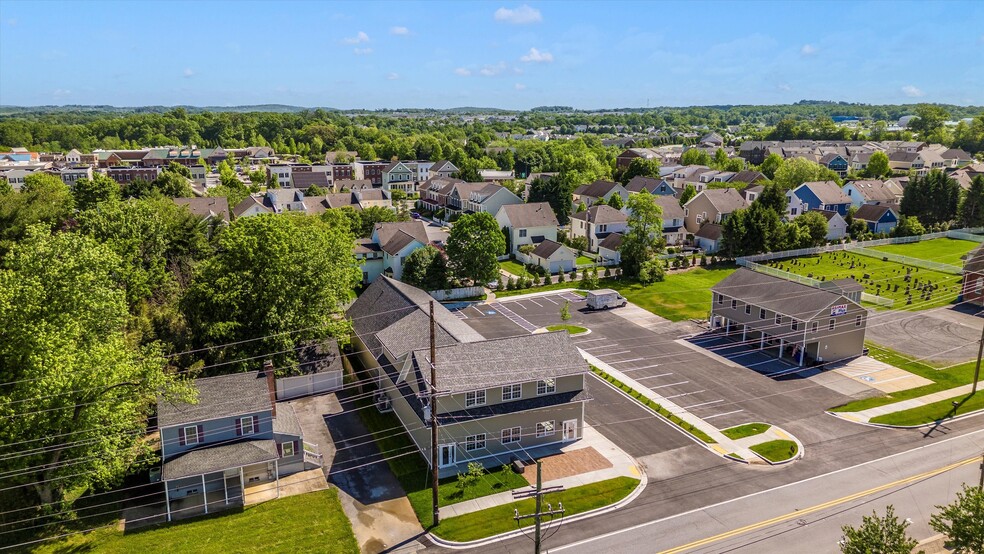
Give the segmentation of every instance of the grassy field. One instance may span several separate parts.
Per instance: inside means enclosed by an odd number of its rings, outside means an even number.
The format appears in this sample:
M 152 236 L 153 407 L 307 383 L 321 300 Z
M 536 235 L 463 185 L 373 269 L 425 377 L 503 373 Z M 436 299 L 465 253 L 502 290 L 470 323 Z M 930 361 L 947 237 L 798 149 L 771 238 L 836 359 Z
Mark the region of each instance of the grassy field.
M 922 362 L 913 361 L 909 358 L 895 351 L 870 342 L 866 342 L 871 357 L 888 364 L 905 370 L 933 381 L 933 384 L 897 392 L 881 396 L 859 400 L 834 408 L 830 411 L 841 412 L 854 412 L 885 405 L 953 388 L 971 383 L 973 379 L 975 362 L 969 362 L 945 368 L 938 368 Z
M 771 462 L 779 462 L 788 460 L 796 456 L 799 448 L 795 442 L 787 440 L 774 440 L 752 446 L 748 448 Z
M 514 510 L 518 510 L 520 514 L 527 514 L 535 511 L 535 499 L 524 500 L 445 519 L 432 532 L 436 535 L 448 540 L 463 541 L 475 540 L 514 530 L 520 527 L 513 519 Z M 612 479 L 572 488 L 561 492 L 547 494 L 543 496 L 544 507 L 549 501 L 555 508 L 562 501 L 566 517 L 612 504 L 626 497 L 638 486 L 639 480 L 627 477 L 618 477 Z M 533 523 L 531 518 L 523 526 Z
M 972 241 L 942 238 L 914 243 L 889 245 L 875 247 L 871 249 L 895 254 L 962 267 L 962 257 L 980 244 Z
M 353 535 L 350 523 L 344 514 L 334 490 L 325 490 L 270 501 L 248 507 L 238 512 L 226 511 L 211 516 L 182 521 L 162 526 L 147 528 L 125 534 L 113 525 L 82 534 L 72 535 L 60 540 L 38 544 L 32 551 L 42 553 L 87 552 L 111 553 L 242 552 L 296 552 L 359 553 L 359 548 Z
M 587 332 L 587 328 L 579 326 L 562 324 L 563 325 L 552 325 L 547 327 L 547 331 L 554 331 L 565 330 L 571 335 Z
M 586 256 L 578 256 L 575 262 L 577 266 L 588 265 L 593 265 L 596 261 Z
M 984 391 L 980 391 L 972 397 L 968 394 L 911 409 L 883 415 L 871 419 L 870 422 L 890 425 L 911 426 L 927 424 L 975 411 L 984 409 Z M 955 408 L 953 402 L 958 404 Z
M 771 428 L 771 425 L 763 423 L 752 423 L 721 430 L 722 434 L 731 439 L 735 440 L 764 433 Z
M 521 276 L 527 275 L 528 273 L 523 265 L 513 260 L 505 260 L 499 262 L 500 268 L 518 277 Z
M 892 299 L 894 303 L 892 309 L 907 310 L 921 310 L 944 306 L 955 301 L 960 292 L 961 276 L 919 268 L 912 268 L 893 262 L 843 251 L 791 259 L 775 260 L 767 263 L 770 267 L 824 281 L 853 277 L 864 286 L 864 291 L 870 294 Z M 907 270 L 911 269 L 910 281 L 906 282 Z M 922 287 L 936 287 L 931 291 L 922 291 Z

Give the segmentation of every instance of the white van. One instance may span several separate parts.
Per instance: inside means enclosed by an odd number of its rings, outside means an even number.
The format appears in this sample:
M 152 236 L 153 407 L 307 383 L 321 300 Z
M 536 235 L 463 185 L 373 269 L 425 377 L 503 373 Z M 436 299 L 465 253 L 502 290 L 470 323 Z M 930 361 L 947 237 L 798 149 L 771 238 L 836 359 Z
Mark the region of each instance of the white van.
M 587 308 L 593 310 L 597 310 L 608 309 L 618 307 L 624 307 L 628 301 L 617 292 L 611 289 L 600 289 L 587 292 Z

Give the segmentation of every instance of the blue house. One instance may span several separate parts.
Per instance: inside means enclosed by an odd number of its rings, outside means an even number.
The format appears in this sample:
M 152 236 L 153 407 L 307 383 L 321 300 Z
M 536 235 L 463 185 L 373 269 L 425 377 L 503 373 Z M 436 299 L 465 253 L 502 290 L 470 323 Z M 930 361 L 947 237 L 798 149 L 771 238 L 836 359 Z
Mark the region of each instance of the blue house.
M 828 153 L 822 157 L 819 164 L 837 173 L 841 177 L 846 177 L 848 171 L 849 163 L 847 159 L 836 153 Z
M 804 183 L 798 187 L 786 193 L 788 201 L 787 213 L 789 218 L 794 218 L 809 210 L 822 210 L 835 211 L 843 217 L 847 215 L 849 207 L 853 204 L 851 198 L 845 194 L 839 185 L 833 181 L 817 181 Z
M 871 232 L 876 233 L 889 233 L 897 226 L 899 217 L 898 214 L 892 206 L 883 204 L 879 205 L 863 204 L 853 216 L 855 220 L 860 220 L 865 222 Z
M 233 506 L 242 506 L 250 493 L 247 485 L 269 483 L 266 489 L 279 491 L 279 477 L 307 469 L 306 464 L 320 465 L 316 454 L 306 454 L 300 425 L 290 404 L 276 404 L 274 370 L 269 366 L 262 372 L 241 373 L 195 380 L 194 387 L 198 390 L 196 403 L 175 402 L 158 399 L 158 423 L 162 457 L 161 479 L 164 483 L 167 519 L 195 516 Z
M 664 179 L 639 176 L 634 176 L 627 184 L 625 188 L 630 193 L 638 193 L 644 190 L 651 194 L 663 196 L 675 196 L 679 191 Z

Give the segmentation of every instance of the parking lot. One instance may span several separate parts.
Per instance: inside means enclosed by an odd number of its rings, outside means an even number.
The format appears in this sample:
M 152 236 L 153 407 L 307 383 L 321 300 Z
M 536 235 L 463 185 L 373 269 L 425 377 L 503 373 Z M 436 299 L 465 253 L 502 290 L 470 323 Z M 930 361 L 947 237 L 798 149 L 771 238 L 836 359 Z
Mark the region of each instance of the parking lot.
M 578 347 L 701 418 L 719 428 L 759 421 L 780 425 L 796 434 L 799 423 L 816 432 L 816 424 L 806 422 L 829 408 L 853 399 L 810 379 L 776 380 L 765 375 L 791 367 L 755 350 L 731 343 L 719 344 L 699 338 L 687 344 L 696 329 L 689 323 L 672 323 L 634 307 L 595 312 L 585 309 L 585 299 L 570 292 L 515 300 L 508 298 L 467 308 L 459 316 L 485 336 L 498 337 L 526 333 L 540 327 L 562 323 L 587 327 L 592 333 L 573 338 Z M 631 419 L 629 414 L 608 413 L 613 409 L 605 404 L 620 404 L 629 400 L 615 396 L 610 403 L 592 401 L 586 411 L 600 421 L 611 422 Z M 560 317 L 560 310 L 565 301 L 570 301 L 571 320 L 563 322 Z M 738 360 L 762 371 L 752 370 L 713 354 Z M 594 391 L 604 386 L 599 380 L 591 395 L 601 396 Z M 676 443 L 667 439 L 665 449 L 675 447 Z M 630 448 L 616 437 L 609 436 L 624 448 Z M 645 428 L 652 430 L 653 422 L 646 421 Z M 625 430 L 624 435 L 631 438 L 631 431 Z

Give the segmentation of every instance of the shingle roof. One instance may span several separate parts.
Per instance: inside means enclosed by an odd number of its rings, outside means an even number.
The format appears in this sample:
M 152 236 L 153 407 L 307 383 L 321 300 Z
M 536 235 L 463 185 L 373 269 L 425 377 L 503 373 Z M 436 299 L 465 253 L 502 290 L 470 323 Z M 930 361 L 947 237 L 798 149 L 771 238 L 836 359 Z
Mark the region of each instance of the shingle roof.
M 274 433 L 298 436 L 302 436 L 303 433 L 295 412 L 292 405 L 286 402 L 277 403 L 277 410 L 276 415 L 273 419 L 273 429 Z
M 614 182 L 603 180 L 597 180 L 591 183 L 577 187 L 573 192 L 577 195 L 598 198 L 605 196 L 620 184 Z
M 373 232 L 383 250 L 392 255 L 396 254 L 409 244 L 416 240 L 425 246 L 429 243 L 424 222 L 417 220 L 402 222 L 391 222 L 377 223 Z
M 291 174 L 292 187 L 299 189 L 306 189 L 312 185 L 316 185 L 325 189 L 329 189 L 331 185 L 329 178 L 330 173 L 326 172 L 304 171 L 292 171 Z
M 451 171 L 453 172 L 457 171 L 457 167 L 453 165 L 450 161 L 446 160 L 440 160 L 431 165 L 430 171 L 434 173 Z
M 836 182 L 832 181 L 817 181 L 804 183 L 800 186 L 806 188 L 812 192 L 822 203 L 827 205 L 846 204 L 851 203 L 851 198 L 847 196 Z
M 273 460 L 279 458 L 275 441 L 271 439 L 265 440 L 254 440 L 201 448 L 184 453 L 164 463 L 162 470 L 162 477 L 165 481 L 206 474 Z
M 218 217 L 227 222 L 230 220 L 230 215 L 227 197 L 192 197 L 190 198 L 173 198 L 174 203 L 180 206 L 186 206 L 191 213 L 203 217 Z
M 685 213 L 683 209 L 680 205 L 678 199 L 672 196 L 666 195 L 658 195 L 654 197 L 656 202 L 661 208 L 662 212 L 661 218 L 665 221 L 671 219 L 682 219 L 685 217 Z
M 804 321 L 812 319 L 824 309 L 836 303 L 854 302 L 836 292 L 828 291 L 761 273 L 745 268 L 740 268 L 712 288 L 713 292 L 744 301 L 760 307 Z
M 560 331 L 510 337 L 448 346 L 438 348 L 436 354 L 437 381 L 442 394 L 451 394 L 471 390 L 483 389 L 513 383 L 587 373 L 589 367 L 566 332 Z M 417 368 L 428 368 L 429 349 L 418 349 L 412 354 Z
M 299 366 L 298 370 L 300 374 L 315 374 L 343 369 L 342 359 L 336 339 L 332 338 L 321 339 L 304 344 L 298 352 Z
M 620 211 L 607 205 L 593 206 L 584 211 L 576 213 L 570 216 L 571 219 L 583 220 L 597 224 L 604 224 L 623 223 L 627 221 L 627 216 Z
M 748 203 L 736 189 L 728 188 L 723 189 L 709 189 L 700 192 L 698 196 L 703 195 L 714 207 L 720 214 L 729 214 L 734 212 L 735 210 L 747 207 Z
M 369 189 L 373 188 L 372 181 L 369 179 L 340 179 L 335 181 L 335 186 L 337 190 L 345 189 L 352 190 Z
M 746 170 L 748 169 L 737 172 L 728 182 L 737 182 L 754 183 L 767 180 L 766 176 L 761 172 L 754 170 Z
M 537 256 L 548 260 L 553 254 L 562 248 L 568 248 L 560 243 L 550 240 L 542 240 L 532 252 L 532 256 Z
M 558 222 L 555 214 L 549 203 L 545 202 L 505 205 L 501 207 L 509 221 L 510 225 L 515 228 L 546 227 L 553 226 L 557 226 Z
M 892 203 L 896 202 L 902 191 L 897 189 L 892 185 L 887 184 L 885 181 L 875 180 L 858 180 L 852 182 L 855 187 L 865 200 L 870 201 Z
M 839 215 L 838 211 L 824 210 L 816 210 L 815 212 L 821 214 L 828 222 L 834 217 Z
M 645 190 L 651 194 L 664 180 L 660 178 L 656 178 L 640 176 L 635 176 L 629 181 L 625 187 L 628 192 L 637 193 Z
M 724 228 L 720 224 L 712 223 L 706 223 L 695 233 L 695 237 L 708 239 L 714 241 L 720 240 Z
M 862 204 L 854 214 L 854 219 L 872 222 L 876 222 L 882 218 L 887 211 L 894 211 L 891 206 L 883 204 L 876 205 L 868 204 Z
M 327 194 L 323 199 L 328 208 L 339 208 L 347 206 L 357 209 L 361 208 L 356 201 L 354 194 L 350 192 L 346 192 L 342 193 L 335 193 Z M 305 204 L 307 205 L 309 198 L 305 197 Z
M 619 233 L 611 233 L 603 240 L 598 244 L 599 248 L 603 248 L 611 250 L 618 250 L 622 243 L 623 235 Z
M 193 404 L 158 399 L 158 424 L 160 428 L 243 414 L 272 410 L 271 400 L 266 378 L 262 373 L 254 371 L 207 378 L 196 379 L 193 384 L 198 391 L 197 402 Z

